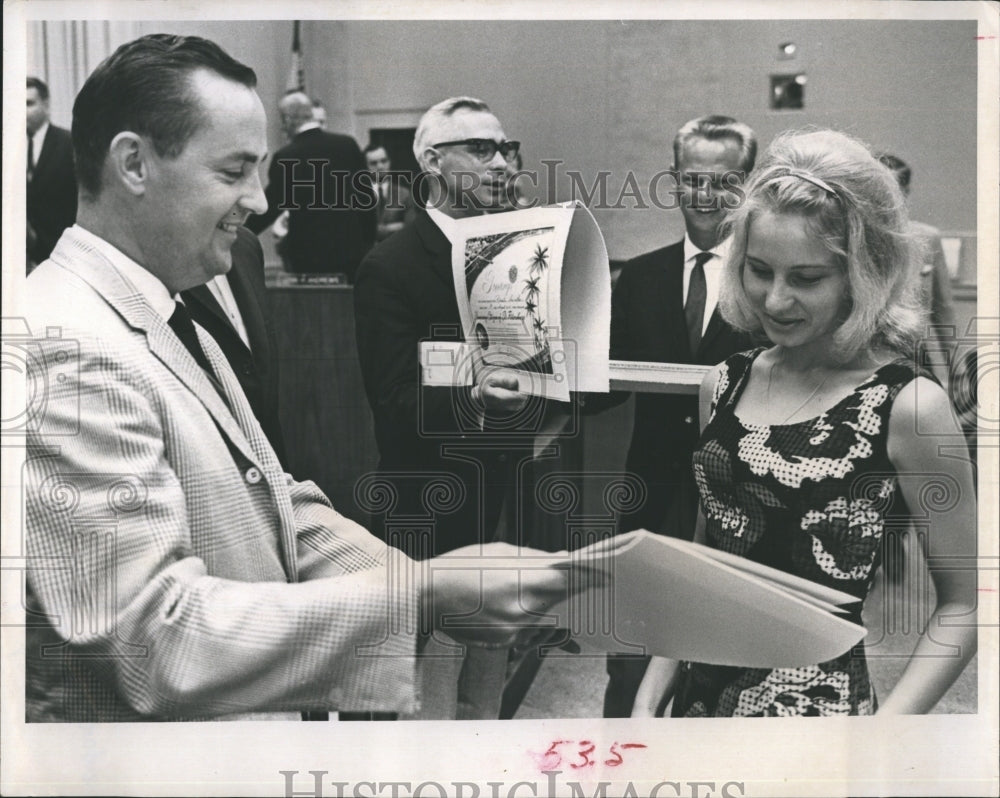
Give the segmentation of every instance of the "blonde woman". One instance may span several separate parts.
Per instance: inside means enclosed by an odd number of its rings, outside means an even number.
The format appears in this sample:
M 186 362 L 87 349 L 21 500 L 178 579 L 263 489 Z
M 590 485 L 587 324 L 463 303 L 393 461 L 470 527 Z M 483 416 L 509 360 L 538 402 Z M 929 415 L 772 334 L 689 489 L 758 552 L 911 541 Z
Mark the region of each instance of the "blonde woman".
M 764 334 L 773 345 L 734 355 L 710 372 L 701 386 L 702 438 L 692 460 L 702 508 L 696 540 L 855 595 L 859 603 L 850 609 L 856 622 L 879 566 L 883 533 L 911 508 L 923 509 L 921 492 L 931 482 L 939 486 L 948 510 L 933 517 L 946 519 L 929 530 L 927 554 L 938 602 L 927 626 L 934 638 L 922 635 L 900 679 L 888 697 L 876 698 L 861 648 L 809 667 L 751 669 L 654 659 L 640 688 L 632 715 L 654 715 L 672 698 L 672 716 L 775 716 L 929 712 L 957 677 L 975 652 L 975 498 L 969 460 L 939 455 L 939 445 L 963 445 L 945 392 L 911 355 L 923 324 L 913 271 L 919 265 L 918 244 L 909 237 L 905 206 L 894 177 L 861 143 L 831 130 L 779 135 L 745 188 L 745 200 L 729 219 L 734 235 L 719 302 L 724 316 L 735 328 Z

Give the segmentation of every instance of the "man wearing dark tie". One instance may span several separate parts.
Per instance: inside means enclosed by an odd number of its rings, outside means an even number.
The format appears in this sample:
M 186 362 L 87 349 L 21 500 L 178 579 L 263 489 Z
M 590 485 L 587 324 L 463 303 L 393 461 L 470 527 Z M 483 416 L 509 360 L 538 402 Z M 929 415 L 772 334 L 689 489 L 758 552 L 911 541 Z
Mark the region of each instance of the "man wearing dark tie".
M 612 298 L 611 351 L 612 359 L 712 365 L 750 346 L 749 338 L 732 330 L 716 312 L 721 272 L 730 245 L 721 228 L 727 212 L 741 200 L 740 186 L 755 162 L 756 140 L 751 128 L 727 116 L 700 116 L 684 124 L 673 139 L 674 162 L 686 232 L 683 240 L 635 258 L 624 265 Z M 635 396 L 634 427 L 625 468 L 645 485 L 645 501 L 634 511 L 619 518 L 619 532 L 642 528 L 666 535 L 692 539 L 697 511 L 697 492 L 692 473 L 691 456 L 699 434 L 697 396 L 640 393 Z M 609 682 L 605 696 L 605 717 L 628 717 L 647 662 L 646 657 L 608 655 Z
M 225 275 L 217 275 L 207 283 L 184 291 L 181 295 L 194 321 L 210 333 L 222 350 L 233 369 L 256 417 L 283 466 L 288 469 L 284 440 L 278 413 L 279 384 L 275 334 L 271 324 L 264 279 L 264 259 L 259 239 L 247 228 L 239 227 L 232 251 L 232 269 Z
M 74 104 L 73 138 L 80 185 L 79 218 L 27 280 L 26 323 L 37 333 L 31 365 L 34 384 L 45 386 L 44 413 L 25 430 L 25 605 L 32 620 L 25 634 L 25 716 L 27 721 L 98 722 L 227 718 L 300 718 L 303 711 L 413 711 L 417 705 L 418 631 L 440 629 L 445 619 L 479 606 L 481 625 L 449 630 L 460 642 L 510 646 L 525 626 L 567 593 L 567 578 L 557 569 L 457 571 L 433 560 L 419 567 L 338 513 L 312 482 L 297 482 L 282 469 L 219 345 L 192 318 L 178 295 L 229 271 L 239 228 L 249 215 L 267 208 L 258 170 L 267 150 L 267 124 L 253 71 L 201 37 L 152 34 L 123 45 L 88 77 Z M 475 556 L 508 557 L 512 547 L 494 544 L 477 548 Z
M 50 124 L 49 89 L 45 82 L 36 77 L 28 77 L 26 112 L 28 141 L 26 207 L 28 230 L 27 253 L 30 269 L 48 257 L 63 231 L 74 223 L 77 207 L 77 191 L 74 173 L 71 137 L 69 131 Z

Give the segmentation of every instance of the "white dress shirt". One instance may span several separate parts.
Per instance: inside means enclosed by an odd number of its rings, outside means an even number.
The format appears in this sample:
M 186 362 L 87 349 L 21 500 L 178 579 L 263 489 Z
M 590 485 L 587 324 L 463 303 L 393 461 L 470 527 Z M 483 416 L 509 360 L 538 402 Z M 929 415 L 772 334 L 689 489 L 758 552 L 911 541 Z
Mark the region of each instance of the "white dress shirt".
M 731 238 L 726 238 L 715 247 L 709 250 L 703 250 L 712 253 L 713 257 L 706 261 L 703 266 L 706 284 L 706 295 L 702 326 L 702 332 L 704 333 L 718 302 L 722 274 L 725 261 L 728 255 L 731 242 Z M 703 251 L 693 243 L 686 233 L 683 245 L 685 256 L 683 279 L 683 295 L 686 301 L 692 272 L 694 268 L 696 256 Z
M 226 275 L 218 275 L 207 283 L 208 288 L 227 316 L 249 351 L 251 349 L 247 331 L 237 304 L 230 284 Z
M 49 122 L 45 121 L 31 137 L 33 162 L 27 165 L 34 171 L 37 166 L 40 157 L 46 134 L 50 126 Z

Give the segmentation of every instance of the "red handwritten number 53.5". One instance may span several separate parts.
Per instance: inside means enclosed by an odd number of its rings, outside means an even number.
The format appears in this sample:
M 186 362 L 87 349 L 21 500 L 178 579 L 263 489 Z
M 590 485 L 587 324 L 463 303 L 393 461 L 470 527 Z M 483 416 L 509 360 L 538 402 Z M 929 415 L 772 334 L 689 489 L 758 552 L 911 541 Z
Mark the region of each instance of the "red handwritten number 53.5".
M 568 764 L 572 769 L 580 769 L 594 766 L 598 763 L 590 756 L 596 752 L 596 745 L 587 739 L 575 742 L 571 740 L 555 740 L 543 754 L 541 764 L 543 770 L 555 770 L 563 763 L 563 757 L 557 748 L 564 745 L 576 745 L 576 750 Z M 612 743 L 609 749 L 610 758 L 604 759 L 603 764 L 609 767 L 617 767 L 625 763 L 622 751 L 630 749 L 645 749 L 647 745 L 638 743 L 619 743 L 617 741 Z

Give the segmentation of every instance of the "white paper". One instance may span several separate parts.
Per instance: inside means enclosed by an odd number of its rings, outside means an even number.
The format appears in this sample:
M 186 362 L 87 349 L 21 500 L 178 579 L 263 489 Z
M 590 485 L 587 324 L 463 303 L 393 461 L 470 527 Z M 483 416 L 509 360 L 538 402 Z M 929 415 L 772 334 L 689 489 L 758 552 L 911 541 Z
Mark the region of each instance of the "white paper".
M 466 340 L 479 346 L 482 366 L 516 375 L 520 391 L 566 402 L 571 391 L 608 392 L 608 353 L 610 341 L 610 274 L 606 247 L 592 215 L 580 202 L 571 202 L 560 206 L 536 208 L 457 220 L 455 228 L 459 241 L 452 246 L 452 262 L 457 300 Z
M 627 545 L 592 553 L 585 549 L 575 553 L 576 561 L 586 569 L 599 569 L 610 575 L 609 583 L 574 597 L 553 611 L 581 645 L 596 650 L 642 653 L 714 664 L 766 668 L 803 666 L 826 661 L 846 652 L 864 637 L 866 629 L 833 613 L 833 605 L 855 601 L 852 596 L 807 583 L 805 591 L 784 573 L 755 563 L 751 569 L 737 567 L 705 546 L 641 531 L 632 535 Z

